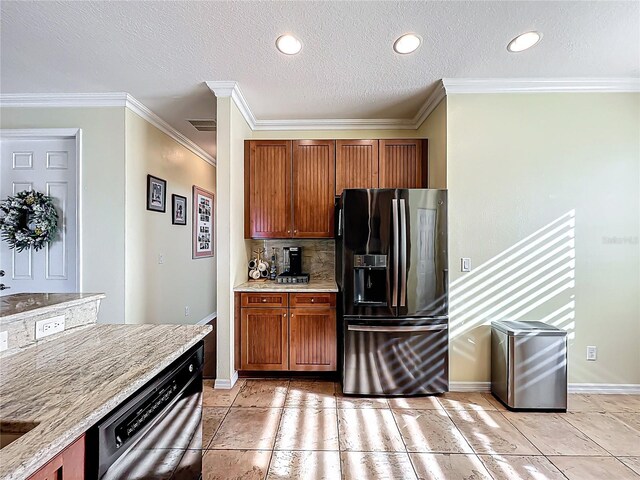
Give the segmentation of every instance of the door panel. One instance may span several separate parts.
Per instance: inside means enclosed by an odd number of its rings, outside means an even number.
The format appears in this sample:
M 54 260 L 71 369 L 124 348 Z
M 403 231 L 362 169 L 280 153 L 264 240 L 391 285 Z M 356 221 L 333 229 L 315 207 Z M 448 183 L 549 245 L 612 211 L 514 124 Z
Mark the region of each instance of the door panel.
M 367 189 L 372 188 L 378 188 L 378 140 L 336 140 L 336 188 L 335 195 L 339 196 L 345 188 Z
M 245 236 L 253 238 L 283 238 L 290 237 L 292 233 L 291 210 L 291 141 L 249 141 L 248 162 L 245 157 L 245 189 L 248 189 L 248 201 L 245 207 L 248 211 L 249 225 L 244 226 L 250 230 L 245 232 Z
M 392 221 L 392 203 L 396 191 L 391 189 L 379 190 L 345 190 L 341 197 L 342 220 L 342 257 L 338 262 L 342 264 L 343 311 L 346 316 L 396 316 L 396 310 L 392 294 L 397 275 L 393 259 L 394 243 Z M 367 277 L 364 283 L 359 281 L 354 255 L 386 255 L 386 267 L 377 272 L 378 282 L 385 282 L 384 286 L 378 285 L 375 279 Z M 385 298 L 379 298 L 376 306 L 357 305 L 356 298 L 358 294 L 356 285 L 365 285 L 378 294 L 381 290 Z
M 344 321 L 344 352 L 343 393 L 348 394 L 391 395 L 420 395 L 446 392 L 448 388 L 448 327 L 446 317 L 435 321 L 428 319 L 412 322 L 399 322 L 396 318 L 372 323 Z
M 333 223 L 335 180 L 335 140 L 302 140 L 293 142 L 293 219 L 294 227 L 293 236 L 301 238 L 308 237 L 333 237 Z
M 448 266 L 447 243 L 447 194 L 446 190 L 422 189 L 420 190 L 399 190 L 398 195 L 401 212 L 401 232 L 405 223 L 405 247 L 400 249 L 400 295 L 398 312 L 400 316 L 412 316 L 417 317 L 447 314 L 448 310 Z
M 292 308 L 290 322 L 290 370 L 299 371 L 332 371 L 336 369 L 337 345 L 336 309 L 324 308 Z
M 243 308 L 241 312 L 241 369 L 246 370 L 288 370 L 288 321 L 286 308 Z
M 78 292 L 77 247 L 77 183 L 76 142 L 75 138 L 28 138 L 14 139 L 6 137 L 0 140 L 0 198 L 5 199 L 9 196 L 25 190 L 35 190 L 53 197 L 58 214 L 59 229 L 55 241 L 39 251 L 25 250 L 19 253 L 8 248 L 6 242 L 0 243 L 0 269 L 6 271 L 1 283 L 11 288 L 3 293 L 10 294 L 25 292 Z
M 380 155 L 379 168 L 379 184 L 380 188 L 419 188 L 426 187 L 426 163 L 423 157 L 423 140 L 417 139 L 406 139 L 402 140 L 379 140 Z

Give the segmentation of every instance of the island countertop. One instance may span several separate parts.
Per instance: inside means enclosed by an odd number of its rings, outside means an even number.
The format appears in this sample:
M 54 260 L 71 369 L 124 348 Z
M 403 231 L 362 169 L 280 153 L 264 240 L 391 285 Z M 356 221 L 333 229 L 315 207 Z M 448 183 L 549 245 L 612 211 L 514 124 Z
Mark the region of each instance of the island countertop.
M 2 360 L 0 364 L 0 421 L 5 422 L 23 422 L 37 425 L 30 431 L 0 450 L 0 480 L 23 479 L 34 473 L 111 411 L 212 331 L 210 326 L 152 325 L 115 325 L 95 324 L 72 331 L 53 341 L 35 345 Z
M 48 311 L 54 311 L 62 307 L 69 307 L 78 305 L 89 302 L 103 299 L 106 295 L 99 293 L 21 293 L 0 297 L 0 324 L 4 324 L 21 320 L 28 317 Z
M 235 287 L 233 291 L 240 292 L 338 292 L 338 288 L 337 284 L 334 280 L 324 279 L 315 279 L 311 278 L 309 283 L 288 284 L 284 283 L 280 283 L 270 280 L 264 280 L 248 281 Z

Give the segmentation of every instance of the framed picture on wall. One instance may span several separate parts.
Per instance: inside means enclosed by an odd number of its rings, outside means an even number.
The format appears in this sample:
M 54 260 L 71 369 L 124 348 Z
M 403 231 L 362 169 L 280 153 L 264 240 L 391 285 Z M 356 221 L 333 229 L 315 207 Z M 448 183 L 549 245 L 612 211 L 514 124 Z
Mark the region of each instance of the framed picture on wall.
M 187 198 L 176 194 L 172 194 L 172 224 L 177 225 L 187 225 Z
M 166 181 L 157 177 L 151 175 L 147 175 L 147 210 L 160 212 L 164 213 L 166 210 Z
M 194 185 L 193 190 L 193 258 L 210 257 L 214 255 L 213 247 L 214 237 L 214 194 Z

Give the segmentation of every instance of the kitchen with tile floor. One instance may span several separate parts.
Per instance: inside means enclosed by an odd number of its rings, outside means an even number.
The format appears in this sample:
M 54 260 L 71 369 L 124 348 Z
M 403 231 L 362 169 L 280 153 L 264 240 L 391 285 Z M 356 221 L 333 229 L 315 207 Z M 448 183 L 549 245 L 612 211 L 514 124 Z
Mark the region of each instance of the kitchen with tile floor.
M 570 394 L 568 413 L 547 413 L 511 412 L 487 393 L 449 393 L 437 396 L 392 399 L 347 397 L 340 394 L 340 385 L 329 381 L 290 379 L 239 380 L 232 390 L 213 390 L 211 381 L 205 381 L 203 399 L 203 479 L 347 479 L 351 480 L 442 479 L 549 480 L 562 479 L 640 479 L 640 395 L 604 395 Z

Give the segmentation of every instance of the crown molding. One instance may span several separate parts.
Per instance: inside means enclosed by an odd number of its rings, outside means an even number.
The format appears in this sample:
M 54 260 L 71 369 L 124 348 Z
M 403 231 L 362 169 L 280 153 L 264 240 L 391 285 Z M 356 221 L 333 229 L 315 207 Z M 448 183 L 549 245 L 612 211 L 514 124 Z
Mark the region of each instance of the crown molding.
M 294 131 L 313 130 L 354 130 L 377 129 L 414 130 L 418 129 L 424 120 L 437 106 L 444 97 L 445 93 L 442 83 L 439 81 L 435 89 L 412 119 L 302 119 L 260 120 L 255 118 L 243 94 L 237 81 L 207 81 L 206 84 L 217 97 L 232 99 L 250 128 L 254 131 L 267 131 L 290 130 Z
M 640 92 L 640 78 L 632 78 L 627 78 L 491 78 L 443 78 L 442 83 L 447 95 L 453 94 L 488 93 L 629 93 Z
M 132 96 L 126 93 L 126 107 L 153 125 L 206 162 L 216 167 L 216 159 L 184 135 L 178 131 L 162 119 L 147 107 Z
M 48 93 L 26 94 L 0 94 L 0 107 L 22 108 L 26 107 L 37 108 L 94 108 L 115 107 L 128 108 L 166 134 L 174 140 L 211 165 L 216 165 L 216 159 L 166 122 L 142 103 L 126 92 L 111 92 L 107 93 Z

